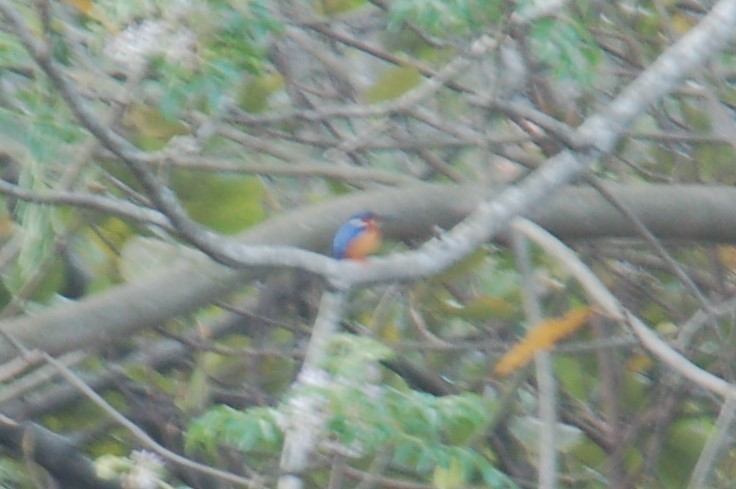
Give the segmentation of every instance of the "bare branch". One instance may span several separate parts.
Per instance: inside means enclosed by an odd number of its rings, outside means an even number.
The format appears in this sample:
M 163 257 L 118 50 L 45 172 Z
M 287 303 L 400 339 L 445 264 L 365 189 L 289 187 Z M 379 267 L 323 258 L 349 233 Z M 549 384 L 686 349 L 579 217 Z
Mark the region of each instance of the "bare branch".
M 729 397 L 725 400 L 712 431 L 711 435 L 708 439 L 706 444 L 701 452 L 697 462 L 692 472 L 689 484 L 687 489 L 698 489 L 707 487 L 708 477 L 718 460 L 724 453 L 729 444 L 732 432 L 732 428 L 733 424 L 736 419 L 736 397 Z
M 291 411 L 285 436 L 280 465 L 283 474 L 279 479 L 277 489 L 301 489 L 305 486 L 301 473 L 308 468 L 310 456 L 317 445 L 322 434 L 324 405 L 311 394 L 296 394 L 290 401 Z M 318 315 L 315 322 L 305 358 L 297 382 L 297 386 L 321 385 L 325 381 L 329 382 L 329 377 L 323 369 L 323 364 L 326 357 L 328 345 L 338 330 L 348 290 L 326 290 L 323 294 Z
M 200 472 L 244 487 L 264 489 L 265 487 L 260 481 L 243 477 L 196 462 L 171 451 L 160 445 L 144 431 L 121 414 L 63 364 L 47 354 L 43 354 L 45 361 L 57 370 L 61 376 L 106 413 L 110 418 L 130 432 L 135 438 L 145 446 L 169 461 L 180 466 Z
M 576 254 L 556 238 L 537 225 L 525 219 L 516 219 L 511 226 L 540 245 L 547 253 L 556 257 L 575 277 L 585 289 L 591 299 L 612 318 L 630 327 L 638 337 L 644 347 L 668 366 L 700 387 L 720 395 L 725 398 L 736 397 L 736 387 L 722 379 L 699 367 L 668 345 L 638 318 L 626 310 L 587 266 L 578 258 Z
M 539 471 L 538 480 L 540 489 L 554 489 L 557 484 L 557 450 L 556 446 L 557 432 L 556 392 L 555 381 L 550 353 L 546 351 L 541 351 L 535 354 L 535 362 L 539 396 L 539 418 L 541 425 L 538 446 L 539 452 Z M 513 244 L 518 266 L 522 274 L 523 300 L 524 308 L 527 321 L 527 328 L 531 328 L 542 321 L 542 313 L 538 295 L 538 285 L 534 277 L 533 269 L 528 241 L 520 232 L 513 232 Z
M 45 191 L 34 191 L 0 180 L 0 194 L 10 195 L 20 200 L 40 204 L 70 206 L 97 211 L 145 224 L 152 224 L 166 230 L 173 231 L 172 227 L 164 215 L 157 211 L 134 205 L 129 202 L 93 194 L 85 193 L 49 190 Z
M 75 446 L 62 436 L 58 435 L 35 423 L 29 422 L 20 423 L 0 413 L 0 444 L 11 450 L 19 456 L 22 454 L 45 468 L 64 487 L 73 487 L 81 489 L 123 489 L 117 481 L 107 480 L 98 477 L 91 461 L 81 453 Z
M 316 162 L 312 159 L 305 160 L 298 155 L 289 153 L 286 164 L 245 162 L 232 159 L 180 155 L 172 155 L 164 152 L 141 155 L 140 161 L 152 164 L 169 164 L 175 168 L 213 172 L 255 174 L 275 176 L 310 177 L 328 178 L 349 183 L 366 181 L 390 185 L 398 185 L 416 183 L 416 179 L 400 174 L 375 169 L 332 165 Z

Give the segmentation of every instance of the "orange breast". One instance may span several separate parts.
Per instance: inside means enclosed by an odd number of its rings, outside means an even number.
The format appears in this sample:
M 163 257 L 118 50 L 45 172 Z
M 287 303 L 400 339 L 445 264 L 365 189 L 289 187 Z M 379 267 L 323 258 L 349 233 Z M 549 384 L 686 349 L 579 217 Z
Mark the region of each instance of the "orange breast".
M 371 226 L 350 242 L 346 249 L 345 257 L 349 259 L 361 259 L 377 251 L 380 246 L 382 237 L 380 230 L 375 227 Z

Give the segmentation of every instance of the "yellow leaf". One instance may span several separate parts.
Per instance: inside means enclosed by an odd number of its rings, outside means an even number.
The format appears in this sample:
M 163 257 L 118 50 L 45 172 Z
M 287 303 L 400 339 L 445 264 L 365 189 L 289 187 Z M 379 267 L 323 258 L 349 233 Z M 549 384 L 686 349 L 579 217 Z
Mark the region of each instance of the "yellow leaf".
M 76 7 L 79 11 L 85 15 L 89 15 L 93 7 L 93 0 L 65 0 L 69 3 Z
M 626 365 L 626 369 L 633 372 L 644 373 L 648 372 L 655 364 L 653 360 L 649 356 L 642 354 L 636 354 L 627 360 Z
M 465 478 L 463 472 L 462 462 L 458 458 L 453 457 L 447 467 L 437 466 L 434 471 L 433 478 L 433 486 L 437 489 L 457 489 L 464 486 Z
M 543 321 L 529 330 L 525 338 L 516 344 L 496 365 L 494 373 L 499 376 L 505 376 L 526 365 L 538 351 L 550 349 L 558 342 L 576 331 L 584 325 L 594 313 L 590 307 L 572 310 L 562 317 L 548 319 Z
M 727 266 L 730 271 L 736 271 L 736 247 L 732 246 L 727 246 L 719 246 L 717 249 L 718 256 L 723 264 Z
M 510 303 L 504 299 L 484 294 L 477 296 L 470 300 L 467 304 L 461 305 L 451 301 L 444 301 L 436 304 L 438 312 L 448 315 L 471 320 L 508 319 L 515 317 L 517 314 L 516 308 Z
M 672 16 L 671 23 L 673 28 L 677 34 L 681 36 L 687 33 L 692 27 L 694 23 L 694 19 L 682 14 L 676 14 Z
M 381 340 L 387 344 L 392 344 L 400 342 L 403 338 L 402 332 L 398 326 L 395 322 L 391 321 L 384 325 L 379 332 L 379 336 Z

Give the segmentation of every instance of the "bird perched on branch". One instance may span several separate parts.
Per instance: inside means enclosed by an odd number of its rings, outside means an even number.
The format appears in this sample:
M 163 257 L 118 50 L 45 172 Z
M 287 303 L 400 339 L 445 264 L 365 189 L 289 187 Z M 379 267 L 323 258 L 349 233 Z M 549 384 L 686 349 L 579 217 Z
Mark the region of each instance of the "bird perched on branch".
M 337 259 L 362 259 L 378 250 L 381 244 L 382 238 L 382 233 L 380 227 L 385 217 L 370 211 L 365 211 L 353 216 L 338 229 L 333 240 L 333 256 Z

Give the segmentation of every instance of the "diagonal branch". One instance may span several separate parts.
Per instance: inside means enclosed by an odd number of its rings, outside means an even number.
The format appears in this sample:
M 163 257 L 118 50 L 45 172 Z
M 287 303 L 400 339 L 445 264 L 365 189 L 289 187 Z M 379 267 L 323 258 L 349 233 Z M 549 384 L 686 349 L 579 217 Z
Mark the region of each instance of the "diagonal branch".
M 171 451 L 157 443 L 142 429 L 122 415 L 90 387 L 80 379 L 68 368 L 50 355 L 43 353 L 45 361 L 57 370 L 62 377 L 100 408 L 117 423 L 127 430 L 144 446 L 150 449 L 170 462 L 243 487 L 262 489 L 264 487 L 258 480 L 245 478 L 235 474 L 221 470 L 196 462 Z
M 17 454 L 23 454 L 46 469 L 64 487 L 73 487 L 81 489 L 122 489 L 119 482 L 100 478 L 96 473 L 93 463 L 79 451 L 73 444 L 63 437 L 48 430 L 33 422 L 17 422 L 12 419 L 0 414 L 0 445 Z
M 511 226 L 542 246 L 545 252 L 553 256 L 563 263 L 586 291 L 590 297 L 606 314 L 630 327 L 647 350 L 673 370 L 700 387 L 727 398 L 736 398 L 736 387 L 723 379 L 697 366 L 665 342 L 639 319 L 624 308 L 615 297 L 585 264 L 577 256 L 572 250 L 542 228 L 527 220 L 519 218 Z
M 704 447 L 692 472 L 689 484 L 687 489 L 696 489 L 707 487 L 708 479 L 712 472 L 713 467 L 732 443 L 732 427 L 736 418 L 736 397 L 729 397 L 725 401 L 721 409 L 711 434 Z

